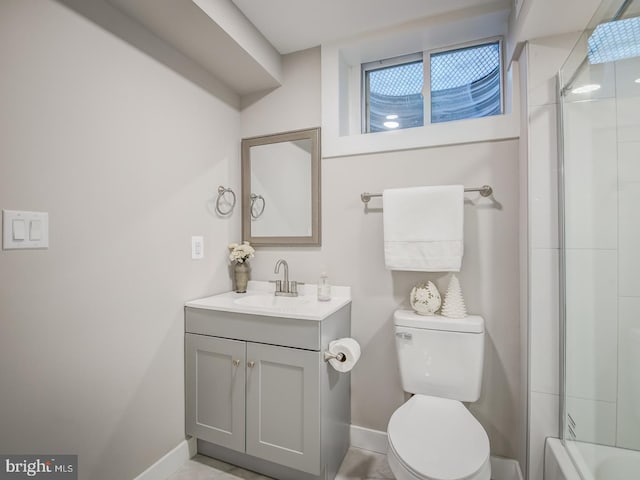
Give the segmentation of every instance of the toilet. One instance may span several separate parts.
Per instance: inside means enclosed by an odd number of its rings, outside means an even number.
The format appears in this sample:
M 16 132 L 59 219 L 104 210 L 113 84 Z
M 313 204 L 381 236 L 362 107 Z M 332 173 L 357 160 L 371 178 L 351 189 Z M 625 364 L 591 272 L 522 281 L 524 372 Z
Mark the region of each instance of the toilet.
M 408 310 L 399 310 L 394 313 L 394 328 L 403 390 L 414 395 L 394 412 L 388 424 L 388 462 L 397 480 L 489 480 L 491 475 L 489 439 L 481 425 L 461 402 L 476 402 L 480 396 L 484 354 L 484 319 L 474 314 L 458 320 L 440 316 L 422 316 Z

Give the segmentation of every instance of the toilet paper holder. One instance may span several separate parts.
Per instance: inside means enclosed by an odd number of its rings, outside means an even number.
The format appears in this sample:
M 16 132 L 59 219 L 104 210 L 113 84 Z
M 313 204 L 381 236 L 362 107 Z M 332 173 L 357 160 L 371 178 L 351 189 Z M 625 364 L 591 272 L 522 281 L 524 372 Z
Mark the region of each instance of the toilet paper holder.
M 344 362 L 346 359 L 346 357 L 344 353 L 340 352 L 336 354 L 333 353 L 329 351 L 324 351 L 324 361 L 326 362 L 332 359 L 336 359 L 340 362 Z

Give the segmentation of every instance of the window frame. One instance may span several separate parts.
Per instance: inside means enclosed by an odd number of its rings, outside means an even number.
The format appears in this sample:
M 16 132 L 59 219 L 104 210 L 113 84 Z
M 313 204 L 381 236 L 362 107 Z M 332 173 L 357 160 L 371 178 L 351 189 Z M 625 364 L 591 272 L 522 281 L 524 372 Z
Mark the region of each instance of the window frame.
M 361 117 L 360 134 L 382 133 L 386 132 L 370 132 L 370 124 L 368 72 L 374 70 L 423 61 L 423 77 L 424 81 L 422 90 L 423 100 L 423 111 L 424 121 L 422 127 L 452 122 L 450 121 L 432 123 L 431 102 L 431 55 L 438 54 L 497 43 L 499 47 L 500 91 L 500 115 L 505 115 L 505 105 L 504 36 L 493 36 L 467 42 L 417 52 L 368 62 L 361 64 L 360 85 L 360 113 Z M 484 117 L 470 117 L 454 121 L 460 121 Z
M 414 63 L 422 61 L 424 70 L 424 51 L 417 52 L 398 56 L 374 61 L 361 64 L 361 133 L 365 134 L 374 133 L 382 133 L 380 132 L 370 132 L 370 117 L 369 119 L 370 110 L 368 72 L 396 66 Z M 424 82 L 422 93 L 424 99 Z
M 423 93 L 425 109 L 425 120 L 424 125 L 431 125 L 445 123 L 449 123 L 452 121 L 432 123 L 431 100 L 431 56 L 435 54 L 439 54 L 497 43 L 499 47 L 500 93 L 500 115 L 505 115 L 504 68 L 504 36 L 496 36 L 440 48 L 431 49 L 424 52 L 425 59 L 424 84 Z M 460 121 L 467 120 L 471 118 L 484 118 L 482 117 L 471 117 L 453 121 Z

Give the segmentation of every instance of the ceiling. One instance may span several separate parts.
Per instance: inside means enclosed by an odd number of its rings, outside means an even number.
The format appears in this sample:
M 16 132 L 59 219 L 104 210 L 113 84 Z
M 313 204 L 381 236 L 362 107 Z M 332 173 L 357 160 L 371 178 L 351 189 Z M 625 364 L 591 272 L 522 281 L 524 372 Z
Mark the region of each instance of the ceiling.
M 404 0 L 400 1 L 380 0 L 231 0 L 280 53 L 284 54 L 313 47 L 333 41 L 422 19 L 468 8 L 494 4 L 509 8 L 511 4 L 511 0 Z
M 280 56 L 242 15 L 229 0 L 105 0 L 112 5 L 141 24 L 147 29 L 194 61 L 241 95 L 242 95 L 280 86 L 279 65 L 271 66 L 270 63 L 280 64 Z
M 58 0 L 87 15 L 147 53 L 155 55 L 164 63 L 180 72 L 189 71 L 172 52 L 158 56 L 156 48 L 149 48 L 151 42 L 140 35 L 104 8 L 96 9 L 96 5 L 110 5 L 143 26 L 154 35 L 185 56 L 222 84 L 230 94 L 230 103 L 240 105 L 241 96 L 270 91 L 282 83 L 282 55 L 385 30 L 396 31 L 443 20 L 471 18 L 487 11 L 508 12 L 517 1 L 520 6 L 519 15 L 511 24 L 507 43 L 514 52 L 515 46 L 529 39 L 584 29 L 600 0 L 471 0 L 184 0 Z M 189 78 L 204 78 L 198 72 Z M 215 84 L 211 91 L 219 92 Z M 202 86 L 209 82 L 197 81 Z

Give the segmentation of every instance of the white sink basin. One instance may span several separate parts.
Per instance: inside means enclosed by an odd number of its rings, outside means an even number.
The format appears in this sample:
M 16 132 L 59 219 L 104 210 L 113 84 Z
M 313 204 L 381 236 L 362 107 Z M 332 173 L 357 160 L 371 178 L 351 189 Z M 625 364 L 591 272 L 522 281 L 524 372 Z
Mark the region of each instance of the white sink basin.
M 253 295 L 240 298 L 234 300 L 235 304 L 244 306 L 262 308 L 289 308 L 311 303 L 314 298 L 309 296 L 288 297 L 284 296 L 276 296 L 272 294 L 266 294 L 264 295 Z
M 332 297 L 330 301 L 322 302 L 317 300 L 316 285 L 299 285 L 299 297 L 274 296 L 274 284 L 262 281 L 249 281 L 247 293 L 228 292 L 187 302 L 186 307 L 223 311 L 242 314 L 291 318 L 306 320 L 323 320 L 351 301 L 350 287 L 332 286 Z

